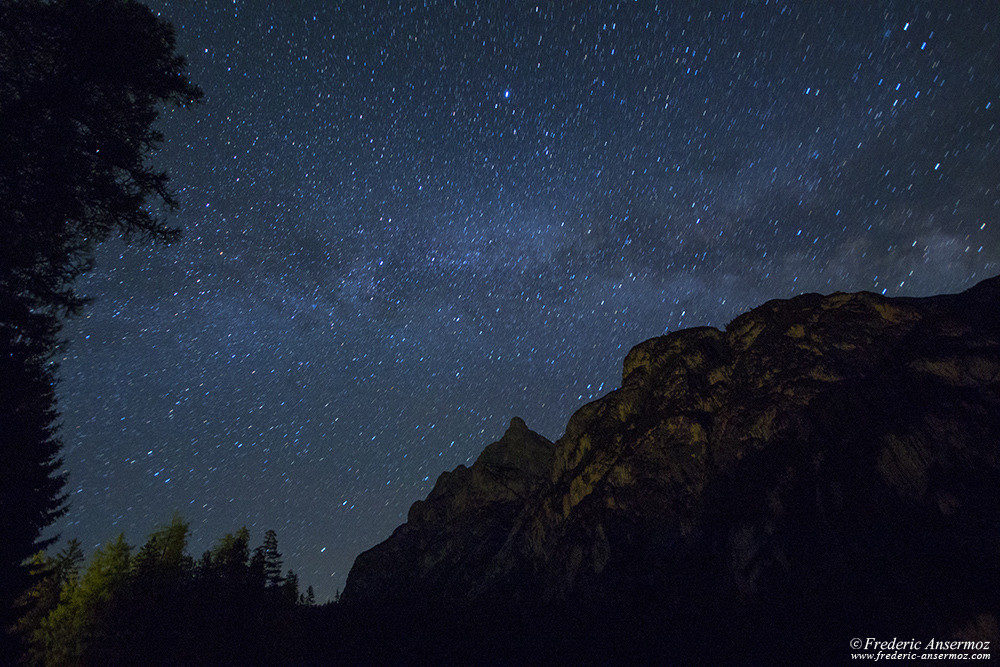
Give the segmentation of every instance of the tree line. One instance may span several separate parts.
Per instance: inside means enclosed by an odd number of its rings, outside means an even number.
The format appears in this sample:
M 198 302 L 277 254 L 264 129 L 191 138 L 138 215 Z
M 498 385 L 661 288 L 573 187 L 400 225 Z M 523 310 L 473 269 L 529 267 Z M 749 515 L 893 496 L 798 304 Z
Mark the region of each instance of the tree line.
M 268 529 L 261 544 L 251 550 L 246 526 L 221 538 L 197 560 L 188 555 L 189 525 L 176 514 L 169 524 L 154 531 L 138 550 L 129 545 L 121 535 L 96 550 L 87 562 L 78 540 L 69 540 L 55 556 L 40 551 L 29 562 L 36 581 L 19 602 L 23 614 L 15 627 L 26 648 L 22 661 L 30 665 L 101 664 L 217 664 L 282 663 L 310 654 L 307 614 L 316 601 L 311 585 L 301 592 L 298 576 L 290 570 L 283 573 L 276 532 Z

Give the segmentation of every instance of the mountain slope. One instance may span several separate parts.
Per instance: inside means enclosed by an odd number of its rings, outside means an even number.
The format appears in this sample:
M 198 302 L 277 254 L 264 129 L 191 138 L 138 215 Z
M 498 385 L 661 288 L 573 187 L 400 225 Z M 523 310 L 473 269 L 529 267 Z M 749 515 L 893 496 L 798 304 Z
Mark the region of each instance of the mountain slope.
M 625 357 L 622 387 L 576 411 L 556 444 L 530 431 L 520 419 L 470 467 L 442 474 L 428 498 L 411 507 L 407 523 L 355 562 L 341 601 L 348 616 L 377 616 L 395 633 L 398 650 L 434 650 L 449 655 L 537 656 L 541 646 L 554 656 L 666 655 L 681 659 L 803 658 L 845 661 L 852 637 L 996 637 L 1000 578 L 1000 281 L 996 277 L 958 295 L 893 299 L 869 293 L 816 295 L 771 301 L 737 318 L 722 331 L 707 327 L 680 331 L 639 344 Z

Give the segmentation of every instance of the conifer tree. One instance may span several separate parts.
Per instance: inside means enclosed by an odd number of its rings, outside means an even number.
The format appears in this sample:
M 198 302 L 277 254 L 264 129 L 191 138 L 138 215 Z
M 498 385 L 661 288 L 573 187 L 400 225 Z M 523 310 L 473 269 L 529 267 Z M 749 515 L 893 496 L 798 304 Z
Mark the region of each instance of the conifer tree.
M 0 557 L 0 655 L 16 651 L 4 643 L 17 597 L 30 581 L 23 562 L 45 544 L 39 541 L 42 530 L 61 514 L 63 507 L 52 360 L 57 349 L 61 317 L 78 312 L 86 301 L 74 291 L 73 280 L 92 267 L 95 244 L 113 236 L 143 240 L 173 241 L 179 232 L 165 225 L 156 206 L 176 208 L 165 173 L 149 167 L 146 160 L 164 138 L 153 127 L 161 104 L 190 105 L 202 93 L 186 79 L 184 59 L 176 54 L 173 27 L 133 0 L 5 0 L 0 3 L 0 379 L 0 513 L 5 523 Z
M 281 589 L 285 598 L 288 603 L 293 605 L 299 602 L 299 587 L 298 576 L 291 570 L 289 570 L 286 575 L 281 585 Z
M 35 632 L 39 629 L 44 619 L 60 604 L 62 590 L 76 585 L 79 578 L 81 566 L 85 559 L 79 540 L 70 538 L 65 546 L 55 557 L 51 557 L 42 552 L 36 553 L 30 561 L 30 569 L 35 578 L 35 582 L 19 601 L 23 612 L 15 629 L 25 645 L 30 645 Z M 28 663 L 38 663 L 43 662 L 41 650 L 29 651 L 26 657 Z
M 250 560 L 249 569 L 249 576 L 251 585 L 262 589 L 267 585 L 266 562 L 265 552 L 263 546 L 257 546 L 254 550 Z
M 163 572 L 188 572 L 193 566 L 193 562 L 186 553 L 187 538 L 189 531 L 189 525 L 175 512 L 170 524 L 153 532 L 136 555 L 136 570 L 148 569 Z
M 45 576 L 31 591 L 31 613 L 24 615 L 20 629 L 30 640 L 30 648 L 21 658 L 29 665 L 96 664 L 270 664 L 289 661 L 310 663 L 324 657 L 303 652 L 303 621 L 308 620 L 306 605 L 315 602 L 312 587 L 301 596 L 298 576 L 290 570 L 277 586 L 266 586 L 265 576 L 251 577 L 254 560 L 263 568 L 266 552 L 276 553 L 276 536 L 270 535 L 249 560 L 247 545 L 249 534 L 245 527 L 223 537 L 196 565 L 186 552 L 188 524 L 176 514 L 169 524 L 152 532 L 143 546 L 134 554 L 122 535 L 97 550 L 81 573 L 82 554 L 78 542 L 72 541 L 54 558 L 38 552 L 32 562 L 45 570 Z
M 78 581 L 69 580 L 62 589 L 59 603 L 41 623 L 33 638 L 45 655 L 45 662 L 49 664 L 78 664 L 83 662 L 91 645 L 96 641 L 100 642 L 106 632 L 106 614 L 129 577 L 131 561 L 131 548 L 125 541 L 123 534 L 95 552 L 88 566 Z
M 282 558 L 278 548 L 277 536 L 274 530 L 269 529 L 265 533 L 262 547 L 264 558 L 264 567 L 266 582 L 269 587 L 275 587 L 281 585 L 283 580 L 281 574 L 282 562 Z

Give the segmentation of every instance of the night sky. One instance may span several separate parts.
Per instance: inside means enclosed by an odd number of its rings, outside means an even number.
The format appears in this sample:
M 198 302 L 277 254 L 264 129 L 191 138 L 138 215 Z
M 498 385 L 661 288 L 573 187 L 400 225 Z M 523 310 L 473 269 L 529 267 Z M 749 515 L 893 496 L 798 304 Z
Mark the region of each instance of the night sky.
M 169 171 L 183 209 L 167 217 L 185 236 L 173 246 L 135 247 L 109 242 L 98 251 L 98 268 L 79 284 L 95 303 L 66 326 L 58 389 L 71 509 L 55 529 L 91 548 L 123 531 L 134 545 L 178 511 L 191 522 L 193 555 L 246 523 L 254 546 L 274 527 L 286 563 L 325 600 L 342 586 L 355 556 L 388 536 L 444 470 L 469 463 L 518 416 L 553 440 L 578 406 L 619 386 L 621 362 L 632 345 L 665 332 L 702 324 L 721 327 L 749 307 L 800 293 L 869 290 L 893 296 L 959 291 L 1000 272 L 1000 8 L 998 2 L 470 2 L 200 2 L 157 0 L 147 3 L 174 24 L 193 81 L 206 91 L 204 104 L 164 112 L 160 125 L 168 139 L 152 163 Z

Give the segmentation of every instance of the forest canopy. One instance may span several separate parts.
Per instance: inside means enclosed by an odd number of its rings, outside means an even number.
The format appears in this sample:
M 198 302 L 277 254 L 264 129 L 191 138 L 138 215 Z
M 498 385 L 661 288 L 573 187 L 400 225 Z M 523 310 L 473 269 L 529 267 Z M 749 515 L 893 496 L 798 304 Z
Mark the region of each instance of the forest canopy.
M 276 532 L 268 529 L 260 545 L 250 550 L 250 534 L 245 526 L 221 538 L 196 561 L 188 553 L 189 525 L 176 514 L 170 523 L 154 531 L 137 550 L 121 535 L 97 549 L 87 562 L 78 541 L 70 540 L 56 555 L 36 554 L 31 565 L 40 578 L 23 599 L 26 612 L 17 626 L 28 646 L 25 662 L 36 665 L 77 664 L 109 664 L 131 659 L 168 664 L 265 662 L 286 660 L 302 649 L 302 613 L 317 602 L 311 586 L 300 592 L 297 574 L 289 570 L 283 573 Z

